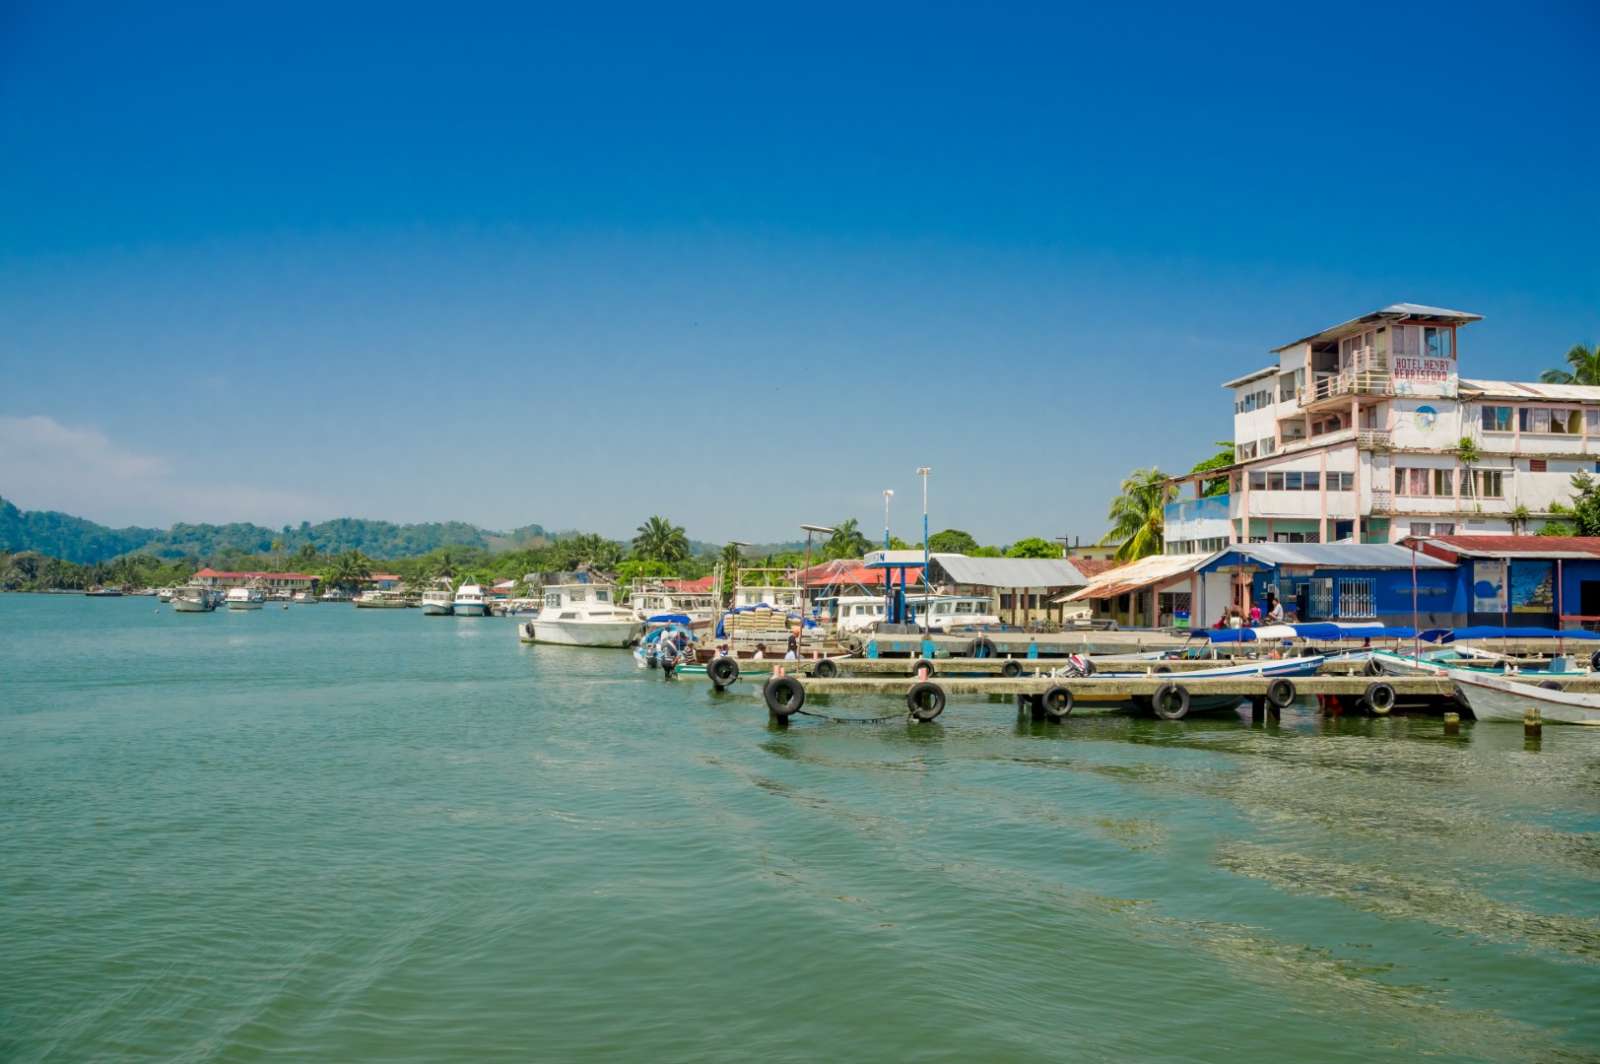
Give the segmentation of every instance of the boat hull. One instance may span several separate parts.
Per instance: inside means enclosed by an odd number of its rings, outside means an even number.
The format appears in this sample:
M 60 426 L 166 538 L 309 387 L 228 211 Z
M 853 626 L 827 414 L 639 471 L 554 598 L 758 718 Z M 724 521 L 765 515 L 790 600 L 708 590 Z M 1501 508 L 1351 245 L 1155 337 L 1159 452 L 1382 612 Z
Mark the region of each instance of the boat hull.
M 638 621 L 543 621 L 534 618 L 519 625 L 519 636 L 523 641 L 556 645 L 598 647 L 628 647 L 637 639 L 641 626 Z
M 258 601 L 230 601 L 226 604 L 229 611 L 238 611 L 259 610 L 263 608 L 263 603 Z
M 1479 677 L 1452 675 L 1456 681 L 1457 699 L 1465 704 L 1477 721 L 1522 722 L 1527 708 L 1538 708 L 1542 722 L 1577 724 L 1600 724 L 1600 696 L 1547 689 L 1501 677 Z
M 448 603 L 430 602 L 424 602 L 421 607 L 423 614 L 429 616 L 438 616 L 451 615 L 453 611 L 453 604 Z
M 455 616 L 466 616 L 475 617 L 486 616 L 488 606 L 484 603 L 469 603 L 455 602 L 452 608 Z
M 175 612 L 191 612 L 196 613 L 211 612 L 215 610 L 215 604 L 190 599 L 174 598 L 171 603 Z

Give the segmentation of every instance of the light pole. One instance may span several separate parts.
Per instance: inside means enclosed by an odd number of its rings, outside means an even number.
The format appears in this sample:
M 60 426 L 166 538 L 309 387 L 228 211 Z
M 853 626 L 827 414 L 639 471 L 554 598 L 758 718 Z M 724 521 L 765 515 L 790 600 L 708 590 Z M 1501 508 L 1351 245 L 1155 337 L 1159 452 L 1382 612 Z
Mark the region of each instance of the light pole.
M 809 607 L 809 597 L 805 583 L 808 577 L 811 565 L 812 545 L 812 537 L 814 533 L 830 534 L 836 530 L 832 527 L 809 524 L 802 524 L 802 529 L 806 532 L 805 573 L 802 577 L 801 586 L 802 602 Z
M 884 503 L 884 534 L 883 547 L 885 551 L 890 550 L 890 501 L 894 494 L 893 489 L 886 489 L 883 491 Z
M 931 587 L 929 580 L 929 533 L 928 510 L 928 479 L 931 473 L 931 467 L 918 467 L 917 474 L 922 480 L 922 526 L 924 545 L 924 564 L 923 577 L 925 589 Z M 924 641 L 928 636 L 928 618 L 930 599 L 925 594 L 923 612 L 923 629 Z
M 740 550 L 751 545 L 742 541 L 730 540 L 729 545 L 735 548 L 735 558 L 733 572 L 732 590 L 728 597 L 728 605 L 732 606 L 739 584 L 739 568 L 738 563 L 740 556 Z

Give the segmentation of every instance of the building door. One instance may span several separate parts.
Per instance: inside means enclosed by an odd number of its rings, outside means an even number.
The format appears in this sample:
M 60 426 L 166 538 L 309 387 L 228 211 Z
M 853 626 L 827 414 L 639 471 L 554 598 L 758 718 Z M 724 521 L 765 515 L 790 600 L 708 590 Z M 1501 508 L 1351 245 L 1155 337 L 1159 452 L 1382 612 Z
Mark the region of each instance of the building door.
M 1580 602 L 1580 613 L 1586 617 L 1600 617 L 1600 581 L 1585 580 L 1580 582 L 1579 586 Z

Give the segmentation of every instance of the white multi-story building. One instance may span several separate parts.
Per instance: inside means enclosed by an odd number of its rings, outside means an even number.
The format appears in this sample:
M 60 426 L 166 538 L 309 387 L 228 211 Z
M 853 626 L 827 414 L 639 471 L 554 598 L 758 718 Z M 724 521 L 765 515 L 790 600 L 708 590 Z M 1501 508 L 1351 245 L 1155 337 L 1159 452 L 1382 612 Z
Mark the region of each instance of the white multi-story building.
M 1600 471 L 1600 387 L 1460 378 L 1458 332 L 1481 315 L 1401 302 L 1276 348 L 1274 364 L 1224 383 L 1233 397 L 1236 465 L 1225 471 L 1175 478 L 1181 496 L 1166 511 L 1166 552 L 1179 553 L 1213 549 L 1235 542 L 1398 542 L 1406 536 L 1535 531 L 1548 519 L 1553 504 L 1570 501 L 1572 473 Z M 1184 499 L 1223 475 L 1230 478 L 1227 495 Z

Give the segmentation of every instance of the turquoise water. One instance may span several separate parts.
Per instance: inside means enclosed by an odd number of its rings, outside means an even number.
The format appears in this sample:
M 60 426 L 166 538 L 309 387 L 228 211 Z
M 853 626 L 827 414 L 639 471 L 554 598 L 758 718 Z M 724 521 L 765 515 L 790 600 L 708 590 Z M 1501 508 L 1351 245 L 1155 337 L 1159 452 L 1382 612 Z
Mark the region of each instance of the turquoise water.
M 937 725 L 768 725 L 752 690 L 716 699 L 702 682 L 663 683 L 619 652 L 517 646 L 511 622 L 308 605 L 243 614 L 177 615 L 149 600 L 0 595 L 0 1060 L 976 1060 L 1600 1060 L 1600 729 L 1552 728 L 1530 749 L 1516 726 L 1468 726 L 1451 739 L 1432 718 L 1325 721 L 1306 706 L 1273 723 L 1081 719 L 1062 727 L 1018 722 L 1010 706 L 954 702 Z M 830 707 L 841 714 L 885 706 L 867 701 Z

